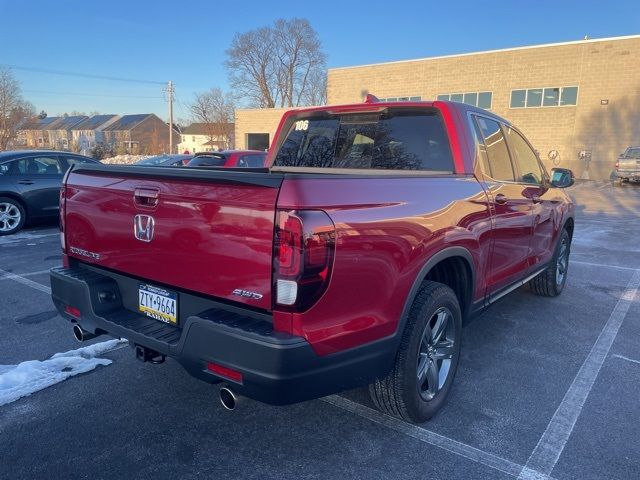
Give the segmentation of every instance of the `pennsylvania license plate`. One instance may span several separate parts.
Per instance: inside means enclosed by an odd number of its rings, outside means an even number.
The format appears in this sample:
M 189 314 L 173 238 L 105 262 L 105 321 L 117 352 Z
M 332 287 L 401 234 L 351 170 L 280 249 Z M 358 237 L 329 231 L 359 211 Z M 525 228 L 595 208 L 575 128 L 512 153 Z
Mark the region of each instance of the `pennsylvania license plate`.
M 177 294 L 158 287 L 144 284 L 139 284 L 139 311 L 150 317 L 173 325 L 177 325 Z

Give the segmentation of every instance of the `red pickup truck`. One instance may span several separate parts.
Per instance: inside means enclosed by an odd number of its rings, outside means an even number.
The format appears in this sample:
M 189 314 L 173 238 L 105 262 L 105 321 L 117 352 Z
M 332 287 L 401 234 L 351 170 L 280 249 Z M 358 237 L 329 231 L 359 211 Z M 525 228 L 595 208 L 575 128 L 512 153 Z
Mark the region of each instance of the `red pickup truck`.
M 370 96 L 365 103 L 293 110 L 284 114 L 268 155 L 268 168 L 245 169 L 126 167 L 82 164 L 68 171 L 61 193 L 61 236 L 64 265 L 51 271 L 52 298 L 59 312 L 73 323 L 79 341 L 103 334 L 128 339 L 140 360 L 158 363 L 171 356 L 196 377 L 211 383 L 227 382 L 220 399 L 232 409 L 236 393 L 272 404 L 289 404 L 368 384 L 374 403 L 386 413 L 417 423 L 429 419 L 442 405 L 450 389 L 459 361 L 462 321 L 525 283 L 538 295 L 557 296 L 565 287 L 575 208 L 563 189 L 574 182 L 570 170 L 556 169 L 549 175 L 526 139 L 511 123 L 489 112 L 466 105 L 441 101 L 382 103 Z

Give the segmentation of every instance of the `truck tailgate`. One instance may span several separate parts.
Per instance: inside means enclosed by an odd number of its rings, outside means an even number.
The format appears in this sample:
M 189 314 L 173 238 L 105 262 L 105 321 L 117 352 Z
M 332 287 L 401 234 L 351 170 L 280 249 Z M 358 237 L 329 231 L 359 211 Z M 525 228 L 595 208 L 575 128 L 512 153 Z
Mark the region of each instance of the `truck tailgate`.
M 69 255 L 82 261 L 137 277 L 151 284 L 188 290 L 267 310 L 271 309 L 272 251 L 276 202 L 282 178 L 275 174 L 262 172 L 185 169 L 163 167 L 92 166 L 73 169 L 68 176 L 64 191 L 66 250 Z
M 636 172 L 640 171 L 640 159 L 630 159 L 618 158 L 618 171 L 632 172 Z

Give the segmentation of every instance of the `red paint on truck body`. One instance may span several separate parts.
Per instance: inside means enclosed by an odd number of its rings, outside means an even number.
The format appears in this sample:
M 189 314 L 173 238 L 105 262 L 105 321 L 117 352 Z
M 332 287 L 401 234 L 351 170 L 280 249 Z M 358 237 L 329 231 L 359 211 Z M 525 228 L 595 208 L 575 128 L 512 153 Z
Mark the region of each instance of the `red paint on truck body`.
M 111 176 L 87 175 L 71 172 L 66 185 L 66 237 L 68 254 L 80 260 L 171 287 L 172 286 L 233 301 L 244 300 L 233 292 L 238 288 L 263 295 L 259 300 L 251 299 L 250 306 L 266 309 L 271 309 L 271 269 L 273 226 L 277 189 L 254 186 L 202 183 L 197 181 L 156 180 Z M 155 220 L 153 241 L 146 243 L 134 237 L 134 218 L 136 214 L 151 215 Z M 158 190 L 158 204 L 154 208 L 136 204 L 133 194 L 136 189 Z M 92 252 L 100 255 L 98 259 L 90 257 Z M 73 252 L 91 252 L 84 255 Z
M 66 229 L 67 253 L 81 260 L 164 285 L 184 289 L 272 312 L 275 329 L 304 337 L 318 354 L 326 355 L 382 339 L 396 333 L 410 291 L 428 260 L 449 247 L 461 247 L 469 253 L 475 275 L 470 301 L 481 307 L 490 295 L 535 271 L 550 259 L 559 234 L 567 219 L 573 216 L 573 206 L 564 191 L 546 186 L 498 183 L 484 177 L 476 163 L 476 140 L 468 115 L 471 108 L 447 102 L 403 102 L 320 107 L 289 111 L 283 116 L 265 162 L 271 165 L 285 133 L 297 116 L 318 110 L 336 113 L 370 112 L 388 108 L 436 108 L 442 117 L 449 137 L 455 170 L 451 175 L 416 174 L 379 176 L 291 173 L 285 173 L 280 188 L 198 182 L 197 176 L 188 181 L 91 175 L 71 172 L 66 185 Z M 323 210 L 335 226 L 335 252 L 329 285 L 317 302 L 303 313 L 293 312 L 272 305 L 272 280 L 274 219 L 276 210 Z M 157 239 L 146 245 L 133 237 L 133 215 L 148 213 L 154 215 Z M 135 204 L 131 193 L 137 188 L 158 189 L 160 201 L 153 211 Z M 263 295 L 260 300 L 232 295 L 237 287 Z M 88 258 L 68 250 L 72 246 L 101 255 L 99 259 Z M 514 201 L 498 206 L 495 196 L 505 193 Z

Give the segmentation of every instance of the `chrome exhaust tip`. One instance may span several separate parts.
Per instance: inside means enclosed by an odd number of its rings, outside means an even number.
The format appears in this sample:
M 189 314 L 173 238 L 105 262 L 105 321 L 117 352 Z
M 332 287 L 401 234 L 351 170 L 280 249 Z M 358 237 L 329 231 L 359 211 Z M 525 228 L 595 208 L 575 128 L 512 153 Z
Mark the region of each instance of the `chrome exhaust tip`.
M 91 333 L 85 330 L 78 324 L 73 324 L 73 333 L 74 337 L 77 341 L 81 343 L 88 340 L 92 339 L 98 336 L 97 334 Z
M 232 411 L 236 408 L 239 398 L 230 388 L 226 387 L 222 387 L 219 392 L 219 398 L 222 405 L 226 410 Z

